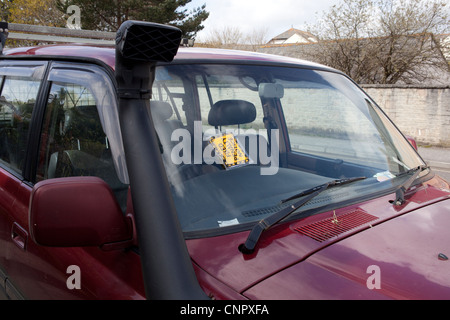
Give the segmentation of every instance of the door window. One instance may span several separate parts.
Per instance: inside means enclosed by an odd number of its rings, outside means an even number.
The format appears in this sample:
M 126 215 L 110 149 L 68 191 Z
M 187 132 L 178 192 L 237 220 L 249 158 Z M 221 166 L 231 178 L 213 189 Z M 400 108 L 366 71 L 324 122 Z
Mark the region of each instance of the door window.
M 59 80 L 57 76 L 50 76 L 51 82 L 47 105 L 44 114 L 36 181 L 41 181 L 45 179 L 78 176 L 95 176 L 104 180 L 111 187 L 123 209 L 125 210 L 128 185 L 120 180 L 116 172 L 113 158 L 112 145 L 119 142 L 110 140 L 105 132 L 104 124 L 108 121 L 100 117 L 99 111 L 110 107 L 112 111 L 114 106 L 107 103 L 113 101 L 113 93 L 95 89 L 101 87 L 95 80 L 99 79 L 91 73 L 66 69 L 66 77 Z M 78 79 L 82 79 L 84 81 L 67 81 L 71 73 L 76 73 Z M 115 122 L 117 129 L 119 122 Z
M 0 164 L 19 174 L 22 173 L 26 155 L 29 131 L 33 109 L 34 109 L 41 82 L 44 66 L 14 67 L 9 66 L 5 67 L 0 67 L 1 84 L 0 103 Z

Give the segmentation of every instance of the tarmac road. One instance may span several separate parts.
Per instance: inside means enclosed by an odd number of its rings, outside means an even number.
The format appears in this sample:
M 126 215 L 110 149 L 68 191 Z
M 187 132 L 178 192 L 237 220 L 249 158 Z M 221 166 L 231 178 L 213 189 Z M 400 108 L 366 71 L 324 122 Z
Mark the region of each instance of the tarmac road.
M 443 178 L 450 182 L 450 148 L 423 147 L 419 146 L 418 150 L 423 159 L 430 165 L 435 172 Z

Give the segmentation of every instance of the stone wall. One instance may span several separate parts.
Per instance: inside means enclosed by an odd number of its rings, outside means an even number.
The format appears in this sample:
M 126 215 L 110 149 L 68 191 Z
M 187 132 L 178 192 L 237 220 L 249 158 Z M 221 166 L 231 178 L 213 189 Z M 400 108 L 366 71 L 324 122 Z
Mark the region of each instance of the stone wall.
M 432 87 L 388 85 L 360 85 L 377 103 L 393 121 L 402 132 L 415 138 L 417 142 L 421 144 L 446 147 L 450 147 L 450 86 L 436 86 Z
M 389 85 L 360 85 L 376 102 L 404 134 L 411 136 L 420 144 L 433 146 L 450 147 L 450 86 L 432 87 Z M 295 122 L 287 124 L 292 128 L 296 128 L 298 122 L 303 127 L 320 129 L 325 132 L 331 128 L 339 130 L 339 123 L 343 124 L 342 132 L 349 133 L 350 128 L 356 132 L 365 132 L 361 127 L 368 127 L 363 123 L 351 123 L 352 115 L 347 112 L 344 103 L 339 108 L 340 114 L 331 114 L 327 107 L 331 107 L 331 100 L 333 105 L 340 104 L 340 100 L 336 97 L 330 95 L 329 91 L 311 89 L 301 97 L 291 94 L 287 88 L 283 102 L 284 111 L 297 115 L 289 118 Z M 253 97 L 249 95 L 249 90 L 236 89 L 217 92 L 213 89 L 215 99 L 244 99 L 258 105 L 259 98 L 256 92 Z M 201 111 L 206 123 L 209 109 L 209 102 L 207 96 L 200 96 L 203 105 L 206 109 Z M 331 118 L 335 120 L 329 123 L 323 121 L 323 114 L 327 115 L 327 119 Z M 257 119 L 262 123 L 262 113 L 259 107 Z M 313 111 L 310 107 L 311 105 L 317 106 Z M 337 135 L 340 132 L 332 132 Z
M 416 85 L 412 86 L 400 85 L 360 85 L 388 115 L 402 132 L 415 138 L 419 144 L 446 147 L 450 147 L 450 72 L 441 72 L 436 75 L 437 79 L 430 85 Z M 290 45 L 268 46 L 260 47 L 257 51 L 271 54 L 280 55 L 303 59 L 308 59 L 314 61 L 314 52 L 319 49 L 317 45 L 306 45 Z

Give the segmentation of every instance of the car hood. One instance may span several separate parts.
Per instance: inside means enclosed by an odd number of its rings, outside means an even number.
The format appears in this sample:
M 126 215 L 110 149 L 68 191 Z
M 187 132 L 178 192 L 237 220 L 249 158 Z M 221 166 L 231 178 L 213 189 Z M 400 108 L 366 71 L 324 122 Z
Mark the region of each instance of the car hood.
M 281 225 L 266 232 L 259 243 L 257 251 L 251 255 L 245 255 L 239 252 L 238 247 L 244 242 L 249 232 L 188 241 L 188 248 L 195 263 L 211 277 L 217 280 L 250 299 L 450 299 L 450 260 L 444 259 L 450 256 L 450 198 L 448 190 L 436 188 L 428 185 L 417 189 L 408 199 L 407 203 L 398 209 L 390 203 L 394 195 L 383 197 L 353 206 L 331 212 L 327 212 L 301 220 Z M 376 216 L 376 220 L 361 224 L 323 241 L 319 241 L 299 232 L 299 227 L 323 221 L 325 216 L 342 220 L 347 215 L 355 212 Z
M 450 262 L 441 255 L 450 256 L 450 201 L 449 200 L 419 209 L 368 229 L 325 248 L 302 262 L 294 265 L 278 273 L 247 290 L 244 294 L 249 298 L 260 299 L 293 299 L 300 298 L 353 299 L 387 298 L 400 299 L 450 299 Z M 274 295 L 274 287 L 283 287 Z

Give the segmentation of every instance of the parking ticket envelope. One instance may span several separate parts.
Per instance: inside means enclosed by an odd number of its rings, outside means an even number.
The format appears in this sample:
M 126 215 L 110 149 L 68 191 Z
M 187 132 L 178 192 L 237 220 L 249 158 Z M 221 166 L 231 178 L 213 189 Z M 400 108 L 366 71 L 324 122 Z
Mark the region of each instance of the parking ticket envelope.
M 237 168 L 238 167 L 249 164 L 250 162 L 249 158 L 237 139 L 236 139 L 232 133 L 228 133 L 220 136 L 210 138 L 210 142 L 213 146 L 216 152 L 216 154 L 223 162 L 223 166 L 227 169 Z

